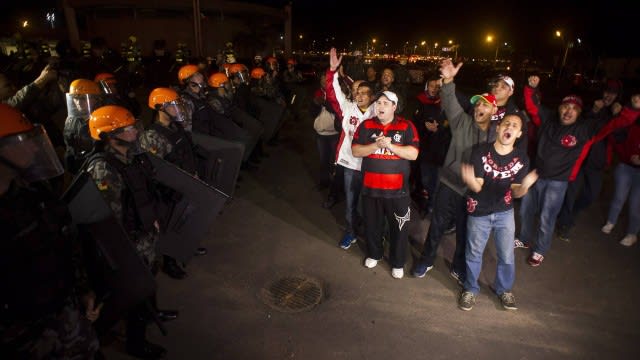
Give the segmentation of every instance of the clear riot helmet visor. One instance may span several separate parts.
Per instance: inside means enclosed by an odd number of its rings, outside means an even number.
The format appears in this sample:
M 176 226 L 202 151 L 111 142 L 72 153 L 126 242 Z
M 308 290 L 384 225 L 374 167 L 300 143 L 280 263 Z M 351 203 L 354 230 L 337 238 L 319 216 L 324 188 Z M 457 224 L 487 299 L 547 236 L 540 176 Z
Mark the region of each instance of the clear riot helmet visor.
M 28 183 L 46 180 L 63 174 L 64 169 L 47 134 L 45 129 L 39 124 L 35 124 L 34 128 L 27 132 L 6 136 L 0 140 L 0 164 L 7 164 L 18 172 L 18 177 Z
M 81 95 L 75 94 L 71 94 L 67 93 L 66 98 L 68 114 L 69 117 L 79 117 L 89 119 L 91 113 L 101 105 L 100 103 L 102 98 L 100 95 L 90 94 L 85 94 Z
M 111 78 L 103 80 L 99 81 L 99 84 L 101 89 L 104 94 L 109 95 L 117 94 L 118 92 L 116 79 Z
M 174 101 L 168 102 L 163 104 L 163 111 L 169 115 L 173 121 L 178 122 L 184 124 L 188 121 L 188 114 L 185 106 L 183 102 L 179 99 Z
M 249 73 L 246 71 L 244 70 L 237 73 L 236 72 L 236 76 L 241 80 L 241 83 L 245 84 L 249 84 L 250 78 Z

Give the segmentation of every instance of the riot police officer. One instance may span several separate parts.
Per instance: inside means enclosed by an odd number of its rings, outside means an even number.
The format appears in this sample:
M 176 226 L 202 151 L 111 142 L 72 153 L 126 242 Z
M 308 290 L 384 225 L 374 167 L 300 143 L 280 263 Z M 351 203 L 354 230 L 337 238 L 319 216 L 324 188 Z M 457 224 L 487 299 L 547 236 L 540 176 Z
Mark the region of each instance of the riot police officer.
M 31 124 L 22 113 L 6 104 L 0 104 L 0 232 L 2 236 L 0 243 L 0 359 L 49 359 L 54 358 L 77 359 L 93 359 L 98 350 L 99 344 L 91 323 L 98 318 L 100 311 L 95 301 L 95 296 L 89 288 L 80 249 L 71 226 L 71 218 L 66 206 L 53 195 L 46 181 L 62 174 L 64 170 L 43 127 Z
M 198 161 L 195 151 L 195 146 L 189 133 L 184 130 L 187 114 L 182 101 L 175 90 L 168 88 L 156 88 L 150 92 L 148 103 L 149 107 L 156 112 L 154 121 L 146 131 L 141 135 L 140 140 L 141 147 L 145 150 L 174 164 L 189 173 L 197 176 Z M 174 258 L 164 254 L 162 270 L 173 279 L 182 279 L 188 274 L 179 266 Z M 196 254 L 202 255 L 206 254 L 206 248 L 198 248 Z
M 138 136 L 140 131 L 135 118 L 126 108 L 108 104 L 94 111 L 89 120 L 89 129 L 91 137 L 96 141 L 96 152 L 87 160 L 86 169 L 95 182 L 105 201 L 110 207 L 132 242 L 138 254 L 153 273 L 157 272 L 156 248 L 160 227 L 160 200 L 153 182 L 153 167 L 139 145 Z M 141 304 L 129 312 L 127 319 L 127 333 L 126 348 L 129 354 L 146 359 L 155 359 L 164 355 L 167 351 L 160 346 L 146 341 L 146 327 L 151 315 L 146 304 Z M 178 314 L 169 314 L 174 318 Z
M 103 94 L 103 100 L 102 105 L 118 105 L 127 108 L 136 118 L 140 113 L 140 106 L 135 99 L 136 95 L 134 91 L 130 89 L 122 89 L 119 83 L 114 75 L 110 73 L 99 73 L 95 76 L 94 80 L 100 87 Z
M 77 79 L 71 82 L 68 93 L 66 94 L 68 115 L 65 121 L 63 133 L 66 150 L 65 155 L 66 167 L 69 172 L 73 174 L 77 172 L 89 153 L 92 151 L 94 142 L 89 135 L 87 124 L 91 112 L 99 106 L 101 99 L 101 92 L 99 86 L 93 81 L 86 79 Z

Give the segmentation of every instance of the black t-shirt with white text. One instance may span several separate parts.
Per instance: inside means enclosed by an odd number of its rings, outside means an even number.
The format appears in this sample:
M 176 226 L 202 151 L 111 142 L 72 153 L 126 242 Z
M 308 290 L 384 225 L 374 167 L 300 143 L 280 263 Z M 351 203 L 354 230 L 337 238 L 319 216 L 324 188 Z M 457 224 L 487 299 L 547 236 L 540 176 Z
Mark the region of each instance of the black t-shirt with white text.
M 516 148 L 507 155 L 500 155 L 495 149 L 493 143 L 484 143 L 473 146 L 470 161 L 474 168 L 475 178 L 484 178 L 484 183 L 479 193 L 469 192 L 467 196 L 467 211 L 470 216 L 485 216 L 494 213 L 504 212 L 513 208 L 513 203 L 511 185 L 521 183 L 529 168 L 529 160 L 526 152 L 521 149 Z

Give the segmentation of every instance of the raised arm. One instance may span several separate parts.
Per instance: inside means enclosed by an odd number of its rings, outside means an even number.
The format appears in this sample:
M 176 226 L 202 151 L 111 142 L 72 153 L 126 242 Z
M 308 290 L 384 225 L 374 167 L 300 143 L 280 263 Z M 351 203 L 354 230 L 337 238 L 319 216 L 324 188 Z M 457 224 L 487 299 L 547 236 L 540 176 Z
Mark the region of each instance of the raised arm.
M 341 64 L 342 56 L 338 57 L 337 52 L 335 48 L 331 48 L 330 53 L 330 66 L 326 73 L 326 89 L 327 101 L 337 114 L 343 114 L 346 108 L 348 101 L 341 89 L 338 79 L 337 71 Z
M 442 107 L 450 123 L 451 128 L 455 128 L 458 127 L 461 117 L 460 116 L 464 111 L 457 98 L 455 92 L 455 87 L 454 78 L 464 63 L 458 63 L 455 67 L 450 59 L 446 59 L 441 62 L 440 71 L 443 85 L 441 89 L 441 93 Z

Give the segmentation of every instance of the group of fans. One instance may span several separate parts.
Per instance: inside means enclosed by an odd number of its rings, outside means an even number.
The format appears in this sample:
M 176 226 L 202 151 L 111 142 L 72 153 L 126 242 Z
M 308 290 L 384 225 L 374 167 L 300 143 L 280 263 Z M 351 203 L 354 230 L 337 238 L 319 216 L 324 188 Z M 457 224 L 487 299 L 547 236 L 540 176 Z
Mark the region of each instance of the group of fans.
M 226 63 L 212 69 L 195 63 L 181 66 L 173 83 L 151 89 L 146 101 L 153 117 L 144 122 L 137 118 L 141 111 L 132 89 L 123 88 L 119 79 L 106 69 L 75 78 L 68 75 L 78 73 L 59 60 L 46 66 L 36 80 L 17 90 L 2 76 L 0 115 L 0 227 L 3 237 L 0 259 L 1 288 L 0 331 L 0 358 L 61 359 L 102 358 L 97 338 L 122 319 L 126 324 L 126 351 L 137 358 L 154 359 L 165 356 L 165 349 L 146 340 L 146 328 L 153 320 L 159 325 L 178 316 L 177 311 L 158 309 L 153 275 L 162 270 L 172 278 L 181 279 L 187 275 L 183 265 L 194 255 L 206 255 L 207 249 L 198 246 L 211 222 L 234 193 L 241 169 L 255 170 L 266 155 L 266 145 L 277 145 L 279 133 L 302 77 L 290 59 L 288 69 L 281 74 L 274 57 L 251 69 L 241 63 Z M 40 112 L 36 122 L 26 116 L 55 98 L 66 98 L 64 109 L 51 109 L 49 115 L 59 110 L 66 114 L 63 126 L 47 119 L 47 112 Z
M 457 242 L 449 274 L 463 287 L 458 300 L 458 308 L 471 311 L 480 288 L 478 282 L 484 249 L 492 232 L 497 251 L 497 270 L 493 289 L 506 310 L 518 309 L 512 289 L 515 278 L 515 248 L 529 249 L 528 264 L 534 267 L 540 266 L 550 250 L 553 234 L 567 242 L 577 214 L 600 196 L 603 173 L 612 152 L 618 160 L 614 173 L 615 188 L 603 234 L 611 233 L 627 199 L 629 218 L 626 234 L 619 244 L 630 246 L 636 243 L 640 222 L 640 94 L 632 94 L 629 106 L 622 106 L 621 81 L 609 80 L 601 98 L 588 109 L 580 96 L 573 94 L 563 97 L 555 111 L 541 104 L 538 75 L 530 75 L 524 88 L 524 110 L 520 109 L 513 98 L 515 84 L 511 76 L 499 75 L 489 84 L 490 92 L 469 97 L 457 91 L 454 79 L 463 65 L 446 59 L 439 64 L 438 74 L 428 77 L 424 91 L 418 95 L 419 106 L 410 122 L 400 115 L 402 94 L 384 86 L 384 76 L 376 83 L 348 70 L 333 48 L 330 52 L 330 66 L 314 99 L 321 108 L 314 121 L 323 168 L 332 172 L 328 201 L 323 206 L 332 207 L 339 193 L 344 193 L 346 231 L 338 246 L 347 250 L 361 234 L 366 241 L 365 267 L 372 268 L 383 258 L 383 238 L 388 239 L 391 275 L 398 279 L 404 276 L 412 195 L 422 215 L 431 214 L 427 235 L 420 255 L 413 265 L 412 275 L 421 279 L 433 268 L 439 246 L 445 233 L 455 230 Z M 514 201 L 521 197 L 519 229 L 516 233 Z
M 300 111 L 302 75 L 291 58 L 281 72 L 277 58 L 255 58 L 252 70 L 230 57 L 219 66 L 200 61 L 180 66 L 172 82 L 153 87 L 145 101 L 153 116 L 142 123 L 136 95 L 97 53 L 81 77 L 64 59 L 46 66 L 34 81 L 16 91 L 6 76 L 0 76 L 0 225 L 3 236 L 1 256 L 0 358 L 100 358 L 98 334 L 110 329 L 118 320 L 126 320 L 126 352 L 140 358 L 153 359 L 165 356 L 165 349 L 146 340 L 146 326 L 177 318 L 177 311 L 158 309 L 153 277 L 160 269 L 176 280 L 187 276 L 184 266 L 191 256 L 207 254 L 194 234 L 206 235 L 206 226 L 235 191 L 241 169 L 254 170 L 266 155 L 266 145 L 277 145 L 279 132 L 290 113 Z M 549 250 L 557 218 L 559 237 L 567 238 L 577 212 L 598 197 L 608 147 L 616 152 L 615 193 L 603 232 L 610 234 L 628 197 L 630 207 L 627 234 L 620 242 L 628 247 L 636 242 L 640 224 L 640 123 L 640 95 L 633 95 L 630 107 L 619 106 L 620 83 L 613 81 L 589 110 L 576 94 L 564 97 L 556 112 L 544 108 L 540 102 L 538 76 L 529 77 L 522 111 L 513 102 L 514 80 L 502 75 L 491 84 L 491 92 L 467 98 L 457 93 L 454 80 L 462 65 L 443 60 L 437 75 L 429 77 L 412 120 L 400 116 L 407 104 L 402 71 L 383 69 L 380 81 L 365 68 L 356 76 L 331 49 L 328 69 L 321 77 L 321 89 L 314 98 L 317 141 L 326 175 L 321 179 L 330 190 L 324 207 L 332 207 L 343 192 L 346 205 L 346 231 L 339 245 L 347 250 L 363 232 L 368 246 L 364 266 L 373 269 L 384 256 L 383 237 L 389 240 L 392 277 L 404 277 L 412 196 L 419 200 L 420 211 L 432 217 L 421 255 L 412 268 L 413 276 L 422 277 L 433 268 L 439 244 L 447 230 L 456 227 L 456 248 L 450 273 L 463 287 L 457 306 L 469 311 L 475 302 L 484 247 L 493 231 L 499 258 L 494 289 L 506 309 L 517 308 L 512 290 L 515 275 L 514 248 L 530 248 L 529 265 L 540 266 Z M 514 199 L 522 197 L 520 231 L 516 237 Z M 202 199 L 219 205 L 201 208 Z M 62 112 L 63 123 L 49 120 Z

